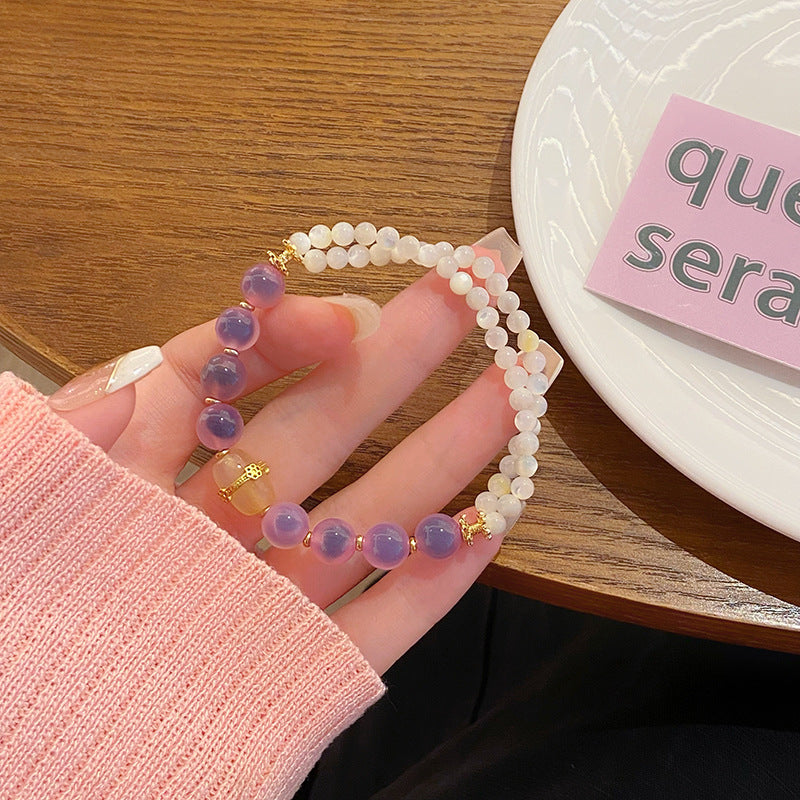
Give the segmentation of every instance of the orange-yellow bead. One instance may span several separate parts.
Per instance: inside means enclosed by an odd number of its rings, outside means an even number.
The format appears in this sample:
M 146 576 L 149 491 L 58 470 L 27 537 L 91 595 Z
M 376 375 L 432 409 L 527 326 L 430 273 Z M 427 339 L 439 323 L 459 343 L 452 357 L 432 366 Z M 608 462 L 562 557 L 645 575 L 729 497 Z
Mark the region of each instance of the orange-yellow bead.
M 231 494 L 230 501 L 235 508 L 245 515 L 255 515 L 264 513 L 269 506 L 274 502 L 275 494 L 267 469 L 264 474 L 257 478 L 246 480 Z M 243 475 L 248 464 L 253 464 L 258 460 L 237 449 L 233 449 L 216 458 L 212 470 L 213 477 L 219 489 L 224 489 L 230 486 Z
M 519 333 L 517 339 L 518 348 L 525 353 L 535 351 L 538 347 L 540 341 L 538 335 L 530 329 L 526 329 Z

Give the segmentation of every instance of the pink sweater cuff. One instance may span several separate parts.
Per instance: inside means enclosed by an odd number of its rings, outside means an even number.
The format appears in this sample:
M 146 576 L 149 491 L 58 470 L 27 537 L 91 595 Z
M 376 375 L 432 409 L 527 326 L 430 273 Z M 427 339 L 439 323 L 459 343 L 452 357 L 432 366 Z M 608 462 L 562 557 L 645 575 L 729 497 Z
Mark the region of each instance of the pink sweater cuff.
M 44 800 L 56 798 L 237 798 L 290 798 L 326 745 L 383 693 L 383 684 L 350 640 L 292 584 L 249 553 L 197 509 L 126 470 L 49 409 L 42 394 L 10 373 L 0 374 L 0 796 Z

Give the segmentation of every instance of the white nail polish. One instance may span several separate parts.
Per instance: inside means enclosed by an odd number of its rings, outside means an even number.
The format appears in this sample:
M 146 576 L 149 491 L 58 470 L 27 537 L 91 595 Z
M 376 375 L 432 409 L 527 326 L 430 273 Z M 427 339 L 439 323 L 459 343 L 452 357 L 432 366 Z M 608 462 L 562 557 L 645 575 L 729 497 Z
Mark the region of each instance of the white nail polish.
M 142 378 L 162 363 L 163 357 L 160 348 L 156 346 L 147 346 L 128 353 L 97 366 L 78 376 L 57 390 L 47 401 L 54 410 L 67 411 L 79 408 L 116 391 Z
M 546 363 L 542 373 L 548 378 L 548 390 L 558 376 L 564 364 L 564 358 L 550 345 L 544 341 L 540 341 L 537 349 L 546 357 Z
M 321 298 L 327 302 L 347 308 L 353 318 L 355 325 L 354 343 L 360 341 L 375 333 L 380 325 L 381 307 L 369 298 L 354 294 L 345 294 L 338 296 Z

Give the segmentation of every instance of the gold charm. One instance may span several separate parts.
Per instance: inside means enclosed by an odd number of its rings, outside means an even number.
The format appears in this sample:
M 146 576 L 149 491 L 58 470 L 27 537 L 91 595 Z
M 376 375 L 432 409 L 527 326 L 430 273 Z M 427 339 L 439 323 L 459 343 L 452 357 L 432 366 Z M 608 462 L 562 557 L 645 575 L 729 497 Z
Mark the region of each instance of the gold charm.
M 458 521 L 461 531 L 463 540 L 470 546 L 474 546 L 474 536 L 480 533 L 487 539 L 491 539 L 492 535 L 487 526 L 484 511 L 477 511 L 477 522 L 470 524 L 467 520 L 466 514 L 462 514 Z
M 227 502 L 231 502 L 234 493 L 248 481 L 256 480 L 269 473 L 269 469 L 264 462 L 251 463 L 246 465 L 241 476 L 228 486 L 220 489 L 218 493 L 220 497 Z
M 287 265 L 289 261 L 294 260 L 302 263 L 302 259 L 294 246 L 288 239 L 284 239 L 282 243 L 285 249 L 282 253 L 278 255 L 271 251 L 267 250 L 267 255 L 270 263 L 281 270 L 283 274 L 288 276 L 288 270 Z

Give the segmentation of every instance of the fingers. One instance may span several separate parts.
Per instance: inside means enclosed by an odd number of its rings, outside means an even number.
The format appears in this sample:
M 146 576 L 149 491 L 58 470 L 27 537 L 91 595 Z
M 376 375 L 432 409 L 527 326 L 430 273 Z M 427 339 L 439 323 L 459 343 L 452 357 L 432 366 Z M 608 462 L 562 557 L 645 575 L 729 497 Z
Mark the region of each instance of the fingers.
M 397 446 L 361 478 L 318 506 L 311 515 L 312 525 L 325 517 L 340 517 L 350 522 L 358 533 L 363 533 L 380 521 L 394 522 L 412 533 L 421 518 L 442 508 L 471 481 L 496 454 L 515 431 L 514 414 L 507 403 L 508 391 L 500 369 L 492 365 L 464 392 Z M 264 558 L 279 571 L 288 576 L 316 603 L 325 608 L 372 570 L 359 554 L 342 566 L 330 567 L 321 563 L 305 548 L 282 550 L 273 548 L 267 551 Z M 428 561 L 427 557 L 419 553 L 410 555 L 409 561 Z
M 215 321 L 210 321 L 177 335 L 161 348 L 164 358 L 163 366 L 139 382 L 137 389 L 137 404 L 130 424 L 110 452 L 114 459 L 142 474 L 169 491 L 173 491 L 175 478 L 197 445 L 195 426 L 197 417 L 204 406 L 204 393 L 201 385 L 200 374 L 207 360 L 221 351 L 215 332 Z M 247 371 L 245 393 L 249 393 L 295 370 L 328 358 L 349 346 L 356 331 L 353 315 L 345 307 L 329 303 L 318 297 L 287 296 L 273 309 L 258 313 L 261 333 L 255 346 L 241 353 L 241 359 Z
M 448 356 L 472 326 L 474 315 L 459 297 L 455 297 L 438 275 L 429 273 L 397 295 L 383 309 L 380 328 L 375 334 L 322 363 L 301 381 L 285 390 L 249 422 L 237 448 L 269 465 L 276 498 L 300 503 L 335 473 L 357 445 L 409 395 Z M 261 537 L 259 517 L 243 517 L 217 497 L 217 487 L 211 475 L 212 464 L 207 464 L 178 489 L 178 495 L 201 508 L 251 549 Z
M 107 451 L 112 447 L 127 426 L 133 414 L 136 400 L 135 388 L 129 385 L 114 393 L 101 398 L 90 404 L 71 411 L 60 411 L 54 408 L 53 410 L 82 432 L 95 444 Z
M 501 538 L 495 535 L 490 541 L 478 536 L 473 547 L 462 546 L 452 558 L 440 561 L 423 557 L 408 559 L 404 564 L 387 574 L 363 594 L 334 613 L 331 618 L 352 640 L 379 674 L 383 673 L 449 611 L 478 577 L 497 552 L 501 543 Z
M 140 380 L 161 364 L 163 357 L 158 347 L 151 346 L 138 349 L 94 367 L 79 375 L 57 390 L 48 400 L 50 407 L 83 433 L 96 444 L 108 451 L 127 427 L 134 411 L 136 394 L 132 384 Z

